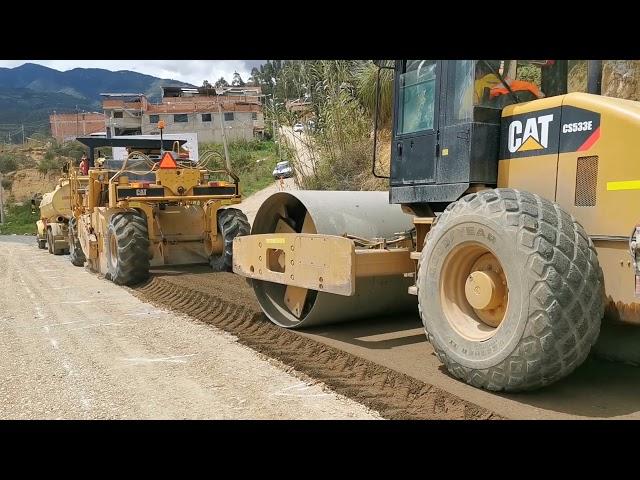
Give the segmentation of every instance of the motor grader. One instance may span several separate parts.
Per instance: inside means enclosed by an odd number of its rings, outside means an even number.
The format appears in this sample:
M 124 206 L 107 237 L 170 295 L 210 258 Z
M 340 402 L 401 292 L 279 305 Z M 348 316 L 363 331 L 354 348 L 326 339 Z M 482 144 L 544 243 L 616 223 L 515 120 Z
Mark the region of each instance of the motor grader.
M 72 175 L 74 218 L 70 230 L 70 243 L 78 253 L 75 264 L 82 265 L 86 261 L 89 268 L 117 284 L 130 285 L 144 281 L 148 277 L 150 267 L 158 266 L 209 263 L 214 271 L 231 271 L 232 242 L 235 237 L 249 233 L 249 224 L 242 211 L 229 207 L 241 201 L 238 177 L 226 167 L 216 170 L 208 166 L 216 152 L 207 152 L 198 163 L 191 161 L 180 147 L 186 142 L 136 138 L 132 136 L 107 138 L 83 137 L 77 139 L 89 147 L 88 185 L 84 190 Z M 128 155 L 124 162 L 95 160 L 94 148 L 105 146 L 127 147 Z M 216 179 L 224 175 L 225 180 Z
M 417 306 L 427 337 L 438 357 L 452 375 L 472 385 L 496 391 L 515 391 L 539 388 L 567 376 L 584 361 L 599 336 L 603 315 L 612 322 L 640 325 L 640 218 L 636 209 L 640 198 L 640 146 L 640 103 L 600 96 L 602 61 L 588 61 L 588 93 L 568 92 L 568 62 L 559 60 L 522 61 L 518 60 L 402 60 L 378 65 L 395 71 L 389 192 L 280 192 L 267 199 L 257 213 L 250 235 L 234 240 L 234 272 L 249 278 L 262 309 L 273 322 L 286 328 L 298 328 L 375 315 L 388 315 Z M 380 176 L 374 156 L 373 175 Z

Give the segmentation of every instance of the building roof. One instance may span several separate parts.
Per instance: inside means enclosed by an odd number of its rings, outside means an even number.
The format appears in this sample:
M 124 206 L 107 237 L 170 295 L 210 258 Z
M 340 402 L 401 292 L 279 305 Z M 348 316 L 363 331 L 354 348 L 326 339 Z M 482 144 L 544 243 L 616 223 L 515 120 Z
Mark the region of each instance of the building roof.
M 212 88 L 198 87 L 191 87 L 169 86 L 161 86 L 162 92 L 162 97 L 174 97 L 179 96 L 184 93 L 195 94 L 217 95 L 216 91 Z
M 179 96 L 183 93 L 194 94 L 201 96 L 207 96 L 224 95 L 228 93 L 235 93 L 247 95 L 247 94 L 255 96 L 261 94 L 261 87 L 257 86 L 247 86 L 241 87 L 237 86 L 219 87 L 191 87 L 169 86 L 162 86 L 163 97 L 168 97 Z
M 97 136 L 91 136 L 77 137 L 76 140 L 85 145 L 91 148 L 102 147 L 126 147 L 144 149 L 160 149 L 160 137 L 154 138 L 147 138 L 151 136 L 143 136 L 132 135 L 128 136 L 115 136 L 110 138 Z M 163 145 L 164 149 L 168 150 L 172 149 L 174 142 L 178 141 L 181 146 L 188 140 L 163 139 Z
M 145 96 L 144 94 L 140 93 L 100 93 L 101 96 L 118 97 L 141 97 Z

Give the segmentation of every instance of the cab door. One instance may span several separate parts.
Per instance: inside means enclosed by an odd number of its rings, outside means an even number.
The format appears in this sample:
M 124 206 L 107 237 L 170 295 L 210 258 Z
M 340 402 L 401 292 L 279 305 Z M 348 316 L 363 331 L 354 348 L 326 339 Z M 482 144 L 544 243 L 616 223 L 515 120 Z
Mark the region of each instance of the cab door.
M 434 183 L 436 178 L 437 135 L 438 129 L 440 89 L 440 71 L 443 62 L 432 60 L 402 60 L 396 62 L 396 78 L 394 95 L 396 99 L 394 109 L 394 133 L 392 145 L 391 185 L 395 186 Z

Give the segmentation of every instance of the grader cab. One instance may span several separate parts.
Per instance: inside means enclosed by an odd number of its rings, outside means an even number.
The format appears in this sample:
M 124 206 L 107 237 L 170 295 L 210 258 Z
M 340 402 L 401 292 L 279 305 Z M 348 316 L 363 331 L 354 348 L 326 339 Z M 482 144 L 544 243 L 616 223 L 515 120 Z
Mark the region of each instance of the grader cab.
M 231 270 L 232 241 L 235 237 L 249 233 L 249 225 L 245 215 L 231 206 L 240 202 L 239 179 L 227 168 L 211 168 L 217 152 L 207 152 L 197 163 L 185 157 L 181 147 L 184 142 L 152 139 L 83 137 L 77 140 L 90 147 L 90 166 L 86 189 L 75 189 L 75 219 L 70 229 L 71 241 L 79 252 L 76 264 L 83 264 L 85 260 L 91 270 L 103 274 L 115 283 L 129 285 L 141 282 L 148 277 L 150 267 L 158 266 L 209 263 L 214 271 Z M 126 159 L 120 163 L 95 159 L 93 153 L 95 147 L 118 146 L 127 147 L 129 152 Z

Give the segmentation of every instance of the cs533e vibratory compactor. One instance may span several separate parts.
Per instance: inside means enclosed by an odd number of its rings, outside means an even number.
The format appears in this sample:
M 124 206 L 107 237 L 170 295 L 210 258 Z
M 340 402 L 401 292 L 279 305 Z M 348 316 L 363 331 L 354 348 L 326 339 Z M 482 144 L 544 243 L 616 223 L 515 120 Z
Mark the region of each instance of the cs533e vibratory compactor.
M 392 63 L 379 62 L 378 67 L 394 69 L 393 133 L 388 192 L 280 192 L 267 199 L 258 212 L 250 235 L 234 239 L 233 271 L 250 279 L 263 311 L 273 322 L 286 328 L 298 328 L 415 308 L 415 295 L 426 334 L 437 355 L 452 375 L 474 386 L 499 391 L 532 390 L 552 383 L 571 373 L 585 359 L 598 338 L 603 317 L 622 323 L 640 324 L 640 212 L 640 103 L 600 96 L 601 61 L 588 62 L 588 93 L 568 93 L 567 60 L 400 60 Z

